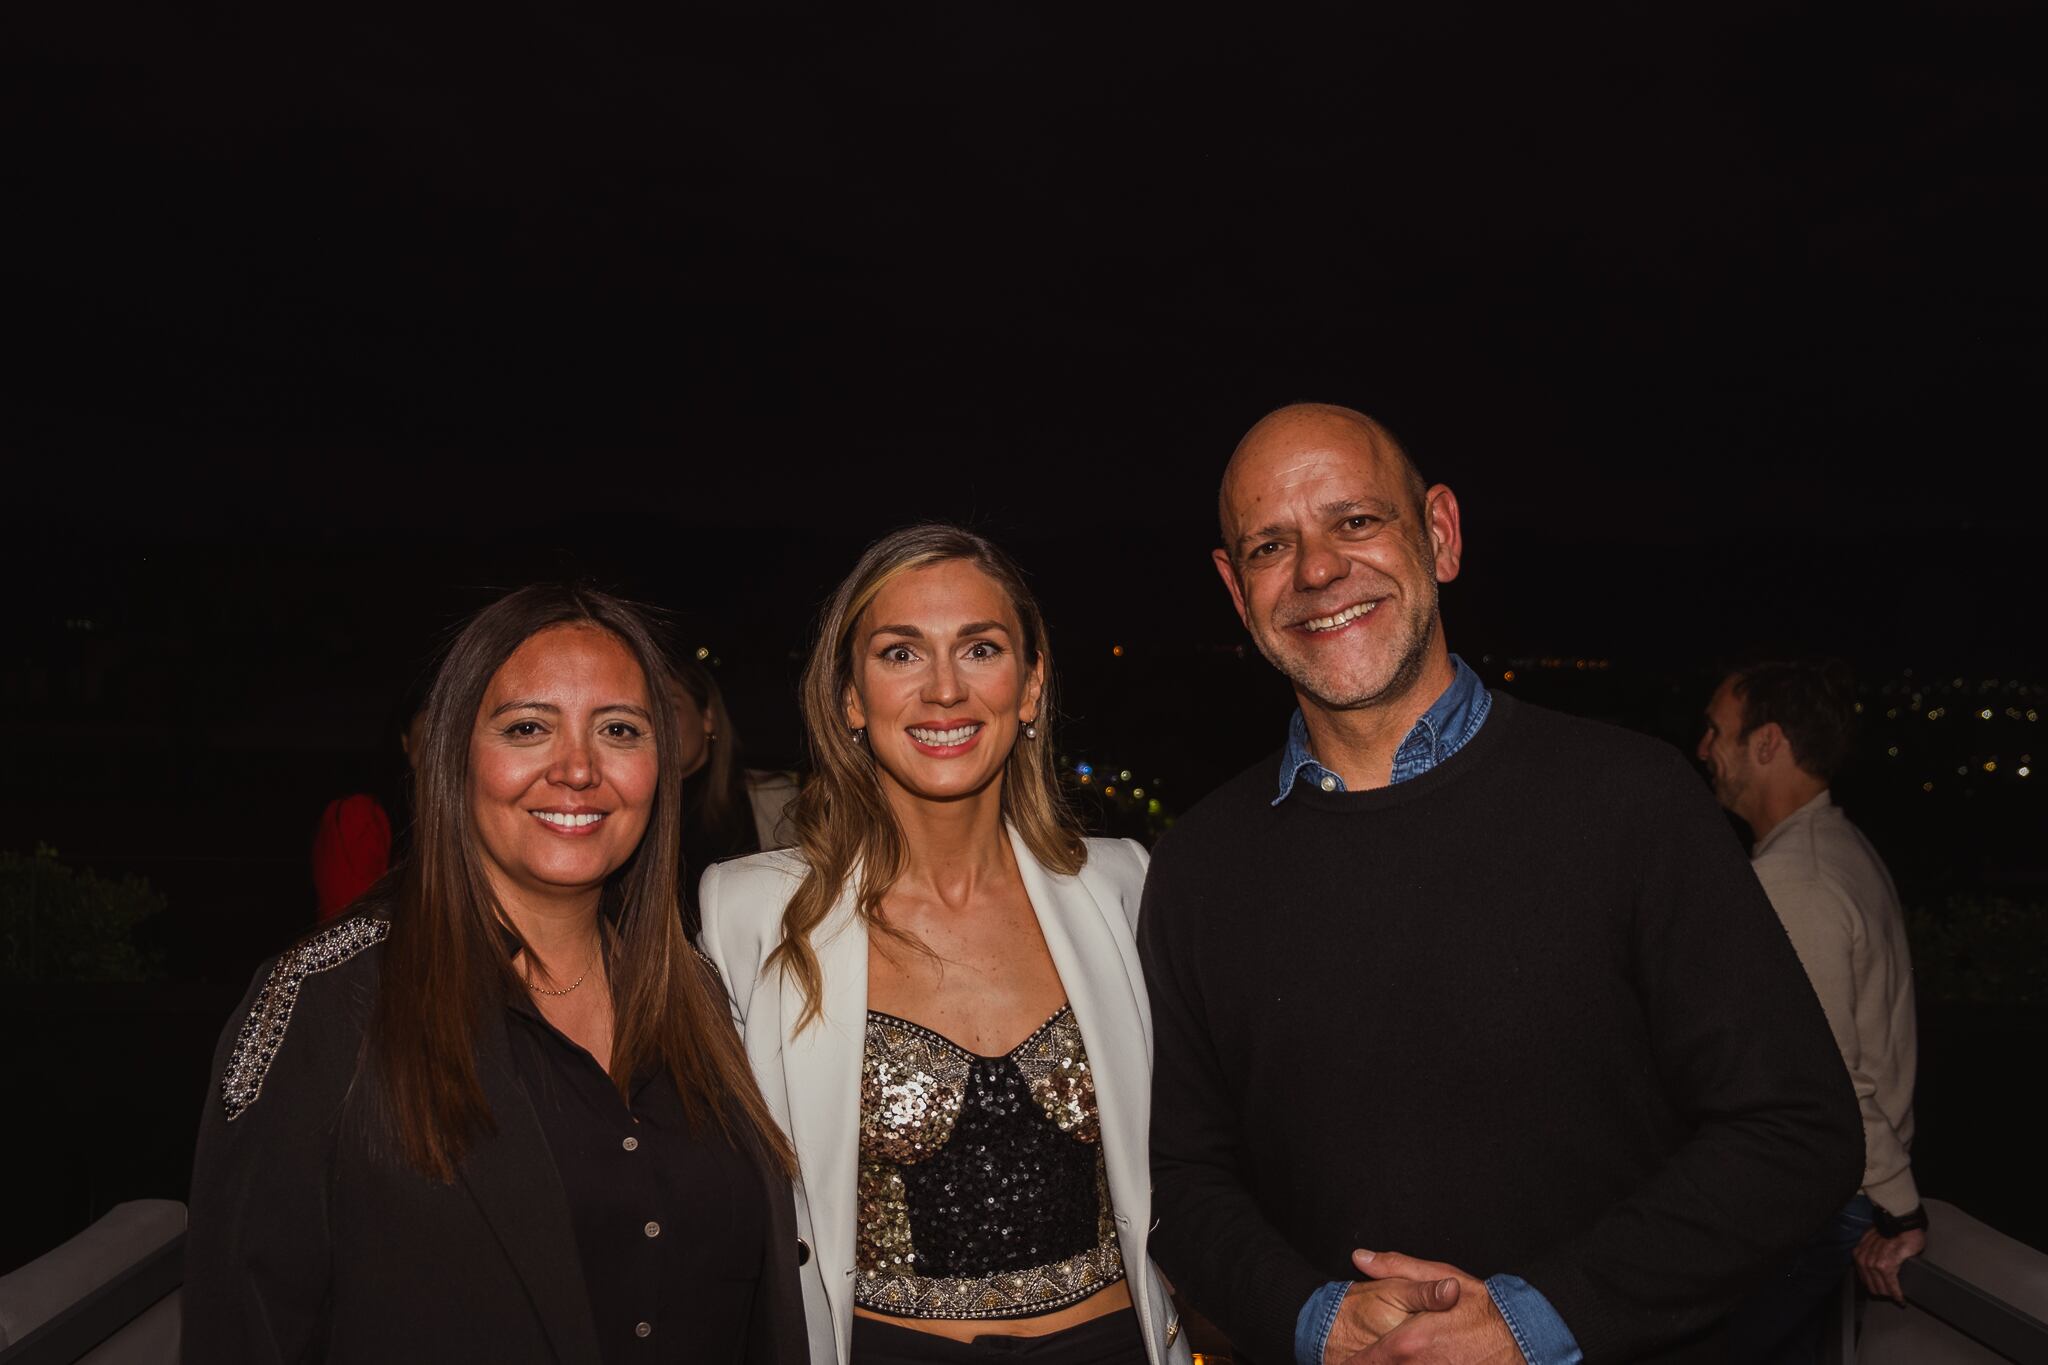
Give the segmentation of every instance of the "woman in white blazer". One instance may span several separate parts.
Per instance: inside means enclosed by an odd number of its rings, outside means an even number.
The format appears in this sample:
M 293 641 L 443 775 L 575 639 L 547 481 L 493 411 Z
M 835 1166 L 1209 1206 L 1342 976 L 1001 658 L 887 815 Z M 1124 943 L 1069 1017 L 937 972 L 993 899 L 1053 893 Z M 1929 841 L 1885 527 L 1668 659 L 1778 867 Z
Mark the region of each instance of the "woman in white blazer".
M 828 603 L 800 694 L 816 772 L 791 810 L 797 847 L 711 866 L 701 880 L 702 948 L 725 978 L 763 1094 L 797 1149 L 799 1252 L 814 1365 L 1012 1360 L 1027 1336 L 1033 1365 L 1167 1365 L 1189 1359 L 1167 1287 L 1145 1254 L 1151 1220 L 1147 1149 L 1152 1039 L 1147 997 L 1132 939 L 1147 855 L 1133 842 L 1085 839 L 1060 793 L 1048 730 L 1052 686 L 1043 620 L 1016 567 L 987 540 L 955 527 L 926 524 L 875 543 Z

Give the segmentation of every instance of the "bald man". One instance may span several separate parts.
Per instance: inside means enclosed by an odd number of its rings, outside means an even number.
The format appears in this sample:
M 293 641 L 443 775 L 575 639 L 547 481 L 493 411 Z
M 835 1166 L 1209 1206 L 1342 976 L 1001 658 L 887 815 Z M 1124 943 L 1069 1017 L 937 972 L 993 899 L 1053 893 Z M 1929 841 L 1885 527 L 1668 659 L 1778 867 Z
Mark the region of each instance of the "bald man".
M 1457 576 L 1463 551 L 1458 499 L 1424 480 L 1394 437 L 1364 413 L 1305 403 L 1266 416 L 1240 442 L 1222 479 L 1217 570 L 1257 647 L 1292 683 L 1298 705 L 1281 749 L 1204 800 L 1157 846 L 1139 930 L 1155 1021 L 1154 1252 L 1181 1292 L 1255 1362 L 1720 1360 L 1722 1318 L 1854 1193 L 1863 1164 L 1860 1119 L 1823 1014 L 1734 836 L 1682 756 L 1657 742 L 1494 695 L 1446 645 L 1437 587 Z M 1386 1285 L 1445 1279 L 1428 1313 L 1393 1313 Z

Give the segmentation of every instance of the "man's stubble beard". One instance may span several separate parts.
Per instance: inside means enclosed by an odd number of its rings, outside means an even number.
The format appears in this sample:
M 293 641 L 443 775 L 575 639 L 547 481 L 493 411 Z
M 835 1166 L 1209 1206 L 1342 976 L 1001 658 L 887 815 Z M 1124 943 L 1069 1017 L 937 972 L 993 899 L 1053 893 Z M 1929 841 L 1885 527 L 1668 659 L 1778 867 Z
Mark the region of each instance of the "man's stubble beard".
M 1414 685 L 1425 665 L 1428 651 L 1440 626 L 1438 607 L 1438 586 L 1433 579 L 1429 581 L 1428 601 L 1416 603 L 1408 613 L 1406 624 L 1406 642 L 1388 679 L 1370 692 L 1347 698 L 1333 698 L 1317 690 L 1316 680 L 1293 658 L 1276 658 L 1273 650 L 1262 650 L 1270 662 L 1288 678 L 1298 692 L 1326 711 L 1364 710 L 1399 699 Z
M 1710 768 L 1710 785 L 1717 802 L 1727 811 L 1746 822 L 1748 818 L 1741 810 L 1748 786 L 1745 774 L 1725 770 L 1718 764 Z

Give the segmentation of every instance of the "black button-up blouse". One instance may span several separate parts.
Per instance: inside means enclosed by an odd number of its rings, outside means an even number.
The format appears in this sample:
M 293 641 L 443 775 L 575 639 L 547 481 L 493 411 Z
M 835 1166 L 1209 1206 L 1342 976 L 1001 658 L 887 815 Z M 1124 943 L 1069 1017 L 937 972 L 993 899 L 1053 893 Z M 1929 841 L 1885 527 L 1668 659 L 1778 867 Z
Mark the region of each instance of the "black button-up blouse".
M 687 1342 L 691 1360 L 740 1362 L 745 1357 L 752 1304 L 765 1268 L 769 1194 L 757 1164 L 714 1129 L 692 1130 L 668 1072 L 658 1069 L 634 1085 L 630 1108 L 591 1054 L 549 1024 L 528 1001 L 510 1006 L 514 1062 L 539 1117 L 565 1192 L 605 1365 L 674 1359 Z

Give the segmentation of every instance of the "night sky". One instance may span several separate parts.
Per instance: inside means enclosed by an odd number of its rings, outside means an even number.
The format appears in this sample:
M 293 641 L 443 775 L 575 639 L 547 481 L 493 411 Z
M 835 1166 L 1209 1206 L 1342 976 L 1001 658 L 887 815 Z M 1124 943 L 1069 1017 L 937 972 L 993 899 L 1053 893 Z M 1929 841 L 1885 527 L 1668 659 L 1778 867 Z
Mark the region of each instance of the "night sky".
M 1341 6 L 1165 20 L 1006 6 L 928 7 L 879 16 L 757 3 L 671 7 L 86 4 L 13 6 L 0 24 L 10 188 L 7 312 L 19 345 L 1 377 L 13 532 L 25 570 L 4 621 L 18 648 L 4 691 L 36 716 L 29 746 L 69 772 L 62 801 L 15 782 L 17 846 L 48 837 L 86 853 L 185 846 L 188 818 L 108 824 L 108 789 L 132 797 L 141 753 L 262 752 L 314 791 L 389 753 L 390 709 L 452 619 L 536 576 L 586 576 L 660 604 L 717 654 L 759 757 L 800 756 L 785 697 L 817 603 L 868 538 L 923 516 L 961 517 L 1009 544 L 1038 579 L 1060 649 L 1079 743 L 1185 762 L 1195 791 L 1268 748 L 1286 693 L 1255 661 L 1222 677 L 1214 662 L 1244 641 L 1209 565 L 1216 472 L 1246 424 L 1299 397 L 1354 403 L 1388 421 L 1465 506 L 1467 569 L 1444 597 L 1452 645 L 1470 654 L 1609 657 L 1639 682 L 1630 698 L 1576 704 L 1685 742 L 1714 670 L 1748 655 L 1840 652 L 1875 682 L 1904 675 L 2048 682 L 2034 480 L 2044 347 L 2043 17 L 2024 5 L 1607 7 Z
M 33 650 L 77 623 L 190 640 L 191 614 L 273 645 L 239 668 L 286 679 L 337 632 L 354 658 L 413 659 L 450 616 L 527 577 L 581 573 L 654 599 L 736 654 L 801 650 L 813 606 L 867 538 L 923 516 L 962 517 L 1015 547 L 1071 635 L 1187 650 L 1241 640 L 1208 564 L 1216 473 L 1238 433 L 1265 409 L 1300 397 L 1352 403 L 1386 419 L 1466 508 L 1467 572 L 1445 599 L 1453 644 L 1706 668 L 1750 654 L 1837 651 L 1866 667 L 2048 678 L 2033 488 L 2044 347 L 2043 16 L 2025 5 L 1592 7 L 1333 6 L 1166 20 L 999 5 L 863 15 L 771 4 L 582 7 L 85 3 L 12 7 L 0 26 L 12 245 L 4 264 L 14 355 L 0 379 L 12 516 L 28 575 L 7 623 Z
M 2032 529 L 2014 482 L 2033 459 L 2042 356 L 2042 17 L 2027 6 L 1342 6 L 1163 21 L 1016 7 L 918 7 L 882 17 L 777 6 L 165 6 L 88 3 L 11 7 L 5 45 L 15 359 L 5 382 L 11 445 L 31 456 L 30 496 L 68 520 L 112 516 L 174 530 L 564 525 L 630 512 L 664 525 L 878 529 L 920 513 L 1181 531 L 1205 526 L 1215 467 L 1245 424 L 1274 404 L 1309 395 L 1368 407 L 1403 433 L 1431 472 L 1461 488 L 1483 529 L 1668 547 L 1749 534 L 1892 547 Z

